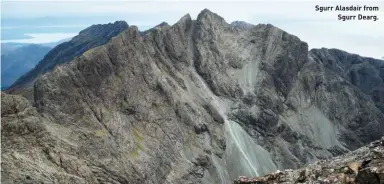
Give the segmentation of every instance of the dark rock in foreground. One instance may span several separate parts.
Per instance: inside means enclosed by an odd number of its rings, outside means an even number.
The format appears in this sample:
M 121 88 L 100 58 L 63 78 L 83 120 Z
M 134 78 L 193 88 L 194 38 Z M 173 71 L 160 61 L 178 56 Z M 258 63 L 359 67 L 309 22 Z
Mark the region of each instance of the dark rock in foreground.
M 285 183 L 287 184 L 292 183 L 319 183 L 328 184 L 332 183 L 347 184 L 380 184 L 384 183 L 384 137 L 380 140 L 373 142 L 369 145 L 344 155 L 327 160 L 318 161 L 303 168 L 296 170 L 291 170 L 278 171 L 261 177 L 251 178 L 241 176 L 238 180 L 233 183 L 238 184 L 262 184 Z

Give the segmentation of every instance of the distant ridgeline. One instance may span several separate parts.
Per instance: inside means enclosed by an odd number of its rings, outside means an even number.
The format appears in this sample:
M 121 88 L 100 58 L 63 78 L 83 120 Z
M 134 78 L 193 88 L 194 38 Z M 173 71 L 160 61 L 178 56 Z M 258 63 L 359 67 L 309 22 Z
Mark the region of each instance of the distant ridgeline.
M 69 41 L 58 45 L 45 55 L 45 56 L 34 68 L 24 75 L 19 78 L 16 82 L 12 84 L 8 91 L 17 93 L 17 91 L 23 88 L 27 88 L 32 87 L 35 81 L 43 74 L 55 68 L 55 66 L 71 61 L 73 58 L 82 54 L 86 51 L 95 47 L 102 45 L 106 43 L 113 37 L 117 35 L 128 28 L 128 24 L 123 21 L 117 21 L 114 23 L 93 25 L 87 28 L 82 31 L 76 36 Z
M 51 47 L 35 44 L 24 44 L 20 45 L 10 44 L 2 44 L 1 63 L 1 90 L 5 90 L 17 80 L 21 76 L 35 67 L 38 62 L 43 59 L 43 58 L 51 49 Z

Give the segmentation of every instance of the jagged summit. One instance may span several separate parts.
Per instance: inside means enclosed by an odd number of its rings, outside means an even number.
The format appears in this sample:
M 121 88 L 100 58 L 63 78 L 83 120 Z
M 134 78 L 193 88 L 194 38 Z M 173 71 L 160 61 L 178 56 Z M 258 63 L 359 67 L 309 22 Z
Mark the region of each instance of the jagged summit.
M 198 17 L 201 16 L 207 15 L 211 15 L 220 16 L 218 15 L 215 13 L 214 13 L 208 9 L 206 8 L 202 10 L 198 15 Z
M 114 23 L 100 24 L 98 24 L 92 25 L 79 32 L 79 35 L 84 34 L 90 34 L 94 33 L 101 32 L 101 30 L 105 29 L 114 28 L 117 30 L 119 30 L 119 27 L 125 28 L 129 26 L 128 25 L 126 21 L 115 21 Z
M 180 20 L 191 20 L 192 19 L 190 14 L 188 13 L 186 14 L 182 17 L 181 16 Z
M 208 22 L 212 24 L 222 23 L 226 23 L 224 19 L 219 15 L 210 11 L 209 9 L 204 9 L 198 14 L 197 18 L 197 22 L 199 22 L 204 23 L 204 22 L 208 23 Z
M 250 29 L 254 27 L 255 25 L 248 23 L 244 21 L 235 21 L 231 23 L 231 25 L 237 28 L 245 30 L 243 29 Z
M 179 19 L 180 20 L 176 23 L 175 24 L 175 25 L 179 25 L 182 24 L 183 25 L 188 24 L 193 21 L 192 20 L 192 19 L 190 15 L 191 14 L 187 14 L 185 15 Z
M 170 27 L 171 27 L 167 22 L 163 22 L 159 24 L 154 27 L 142 32 L 140 32 L 140 35 L 145 37 L 145 35 L 154 31 L 155 30 L 159 30 L 166 29 Z
M 170 25 L 166 22 L 163 22 L 158 25 L 154 27 L 159 27 L 168 26 Z

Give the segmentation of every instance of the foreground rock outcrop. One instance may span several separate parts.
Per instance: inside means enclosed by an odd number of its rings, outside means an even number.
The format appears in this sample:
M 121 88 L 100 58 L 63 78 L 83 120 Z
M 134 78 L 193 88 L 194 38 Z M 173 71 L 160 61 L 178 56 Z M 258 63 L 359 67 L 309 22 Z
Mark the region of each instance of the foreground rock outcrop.
M 374 184 L 379 184 L 384 183 L 384 136 L 380 140 L 373 142 L 369 145 L 344 155 L 327 160 L 318 161 L 303 168 L 296 170 L 288 170 L 280 171 L 260 177 L 250 178 L 243 176 L 233 183 L 237 184 L 257 184 L 262 183 L 266 184 L 273 183 L 321 183 L 328 184 L 326 183 L 355 184 L 361 184 L 365 183 Z
M 7 183 L 187 183 L 230 183 L 240 175 L 256 176 L 287 168 L 297 168 L 320 159 L 327 159 L 353 150 L 381 137 L 384 131 L 384 116 L 370 96 L 366 94 L 335 71 L 330 69 L 308 52 L 308 44 L 272 25 L 227 24 L 224 19 L 208 10 L 203 10 L 194 21 L 189 15 L 184 16 L 175 25 L 162 24 L 146 32 L 140 32 L 136 26 L 131 26 L 103 45 L 87 51 L 67 64 L 62 65 L 43 75 L 35 82 L 33 103 L 27 106 L 20 96 L 5 97 L 1 99 L 19 99 L 6 101 L 13 110 L 2 112 L 2 182 Z

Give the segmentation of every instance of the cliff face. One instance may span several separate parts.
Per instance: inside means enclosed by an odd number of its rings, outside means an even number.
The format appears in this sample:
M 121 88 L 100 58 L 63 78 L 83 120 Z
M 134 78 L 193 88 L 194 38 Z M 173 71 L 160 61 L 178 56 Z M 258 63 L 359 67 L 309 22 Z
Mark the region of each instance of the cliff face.
M 320 158 L 328 158 L 351 150 L 380 137 L 384 131 L 384 116 L 369 96 L 308 53 L 308 46 L 298 38 L 270 25 L 243 26 L 229 25 L 224 19 L 208 10 L 203 10 L 194 21 L 188 14 L 173 26 L 165 24 L 143 34 L 135 26 L 131 26 L 104 45 L 87 51 L 66 65 L 59 66 L 51 72 L 45 74 L 36 82 L 34 90 L 34 108 L 25 104 L 25 100 L 4 94 L 2 99 L 20 99 L 6 101 L 13 110 L 2 112 L 3 123 L 2 132 L 2 180 L 7 183 L 31 182 L 100 183 L 230 183 L 240 175 L 260 175 L 282 168 L 295 168 Z
M 124 30 L 128 28 L 127 22 L 122 21 L 117 21 L 114 23 L 94 25 L 87 28 L 80 32 L 79 34 L 69 41 L 58 45 L 49 52 L 45 56 L 33 69 L 21 77 L 10 87 L 10 91 L 19 90 L 17 89 L 23 88 L 32 87 L 35 82 L 41 75 L 54 69 L 57 65 L 70 62 L 74 58 L 82 54 L 86 51 L 95 47 L 105 44 L 113 37 L 117 35 Z
M 314 58 L 329 69 L 337 73 L 346 80 L 360 89 L 364 93 L 370 96 L 373 101 L 380 110 L 384 113 L 384 64 L 383 60 L 373 59 L 374 58 L 361 57 L 355 54 L 350 54 L 340 50 L 334 49 L 315 49 L 311 50 L 310 54 Z

